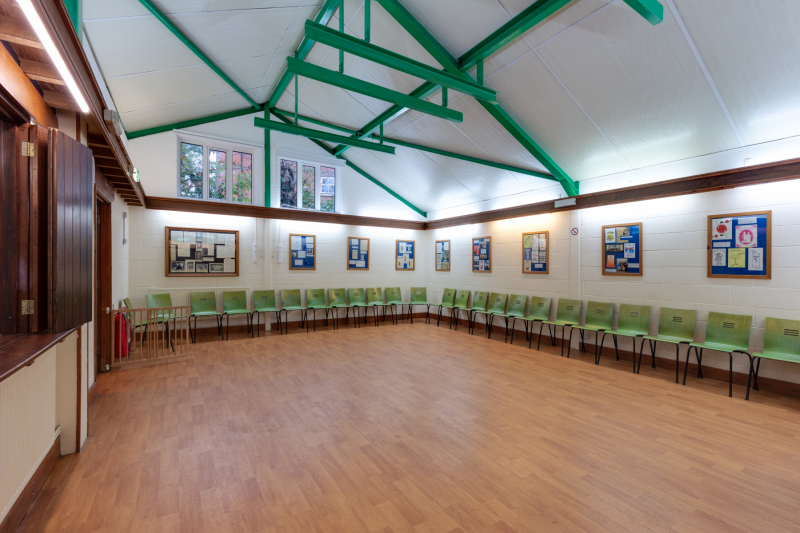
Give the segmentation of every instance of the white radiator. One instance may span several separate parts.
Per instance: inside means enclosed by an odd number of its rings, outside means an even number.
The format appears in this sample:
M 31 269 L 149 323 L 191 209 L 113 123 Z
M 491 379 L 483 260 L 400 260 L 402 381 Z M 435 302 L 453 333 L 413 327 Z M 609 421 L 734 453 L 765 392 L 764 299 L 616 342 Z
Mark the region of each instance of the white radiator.
M 228 291 L 244 291 L 246 295 L 248 308 L 252 308 L 250 300 L 250 292 L 249 288 L 237 287 L 223 287 L 219 288 L 215 287 L 173 288 L 154 288 L 152 287 L 147 290 L 148 294 L 162 294 L 166 293 L 170 295 L 173 306 L 190 306 L 189 297 L 190 293 L 195 292 L 214 292 L 216 297 L 217 312 L 223 313 L 223 292 Z
M 37 358 L 31 366 L 25 367 L 4 381 L 0 382 L 0 523 L 5 518 L 11 507 L 28 483 L 60 432 L 60 427 L 56 429 L 56 347 Z

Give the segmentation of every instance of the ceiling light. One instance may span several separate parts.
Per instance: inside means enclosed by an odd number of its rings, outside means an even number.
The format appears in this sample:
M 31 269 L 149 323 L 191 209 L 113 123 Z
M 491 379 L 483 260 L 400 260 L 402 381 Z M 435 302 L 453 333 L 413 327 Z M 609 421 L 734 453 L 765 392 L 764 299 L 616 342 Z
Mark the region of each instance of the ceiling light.
M 38 13 L 32 4 L 30 0 L 17 0 L 20 6 L 34 30 L 40 41 L 46 50 L 61 76 L 68 87 L 82 112 L 89 113 L 89 108 L 72 75 L 56 47 L 51 37 L 47 31 Z

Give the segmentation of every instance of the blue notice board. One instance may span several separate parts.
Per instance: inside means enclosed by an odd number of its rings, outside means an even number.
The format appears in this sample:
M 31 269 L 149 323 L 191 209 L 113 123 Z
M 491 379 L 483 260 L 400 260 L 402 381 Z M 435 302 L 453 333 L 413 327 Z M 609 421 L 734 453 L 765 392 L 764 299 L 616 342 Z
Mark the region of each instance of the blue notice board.
M 548 249 L 549 231 L 541 231 L 543 232 L 524 233 L 522 237 L 523 239 L 523 254 L 522 273 L 538 273 L 547 274 L 549 271 L 549 260 Z
M 347 270 L 369 270 L 369 239 L 356 238 L 352 237 L 348 237 L 348 257 Z
M 707 277 L 742 278 L 771 279 L 771 211 L 759 212 L 708 216 L 708 258 Z
M 415 270 L 415 241 L 396 240 L 396 270 L 406 270 L 411 271 Z
M 316 265 L 315 261 L 316 255 L 316 250 L 315 246 L 316 242 L 314 235 L 310 235 L 290 234 L 290 249 L 291 255 L 290 270 L 316 270 Z
M 602 231 L 602 275 L 643 276 L 642 253 L 642 223 L 626 224 L 603 226 Z
M 491 272 L 491 262 L 492 256 L 491 241 L 491 237 L 480 237 L 472 239 L 473 272 Z

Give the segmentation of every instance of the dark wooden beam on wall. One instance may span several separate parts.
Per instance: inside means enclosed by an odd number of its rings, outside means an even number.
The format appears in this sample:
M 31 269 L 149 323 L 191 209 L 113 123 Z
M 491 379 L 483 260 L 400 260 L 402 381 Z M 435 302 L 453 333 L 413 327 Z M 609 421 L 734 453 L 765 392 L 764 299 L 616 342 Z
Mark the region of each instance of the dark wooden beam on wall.
M 20 67 L 29 79 L 40 81 L 56 85 L 66 85 L 55 67 L 51 64 L 23 58 L 20 58 Z
M 63 109 L 79 113 L 81 112 L 80 108 L 73 98 L 70 94 L 51 91 L 43 91 L 43 97 L 46 103 L 51 107 L 59 109 Z
M 115 196 L 115 192 L 113 184 L 110 182 L 99 168 L 95 168 L 95 182 L 96 194 L 104 201 L 110 204 L 114 202 Z
M 43 127 L 58 128 L 58 122 L 56 116 L 14 59 L 4 47 L 0 45 L 0 89 L 6 97 L 13 101 L 28 114 L 27 122 L 32 118 Z

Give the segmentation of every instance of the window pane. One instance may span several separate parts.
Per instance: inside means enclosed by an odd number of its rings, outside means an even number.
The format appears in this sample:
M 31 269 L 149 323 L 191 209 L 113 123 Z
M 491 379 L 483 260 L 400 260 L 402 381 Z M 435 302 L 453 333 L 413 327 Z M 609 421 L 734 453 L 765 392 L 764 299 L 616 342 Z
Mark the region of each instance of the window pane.
M 181 197 L 196 198 L 203 199 L 203 146 L 186 143 L 181 143 L 180 192 Z
M 281 159 L 280 173 L 281 175 L 281 207 L 297 208 L 297 175 L 298 165 L 296 161 L 287 160 Z
M 306 209 L 315 209 L 315 167 L 313 166 L 303 165 L 303 203 L 302 207 Z
M 225 200 L 227 196 L 226 168 L 226 160 L 227 152 L 215 150 L 209 150 L 209 198 L 217 200 Z
M 335 212 L 335 168 L 322 166 L 320 168 L 321 174 L 320 210 L 327 212 Z
M 252 203 L 252 155 L 233 151 L 233 165 L 232 169 L 233 179 L 233 201 L 247 203 Z

